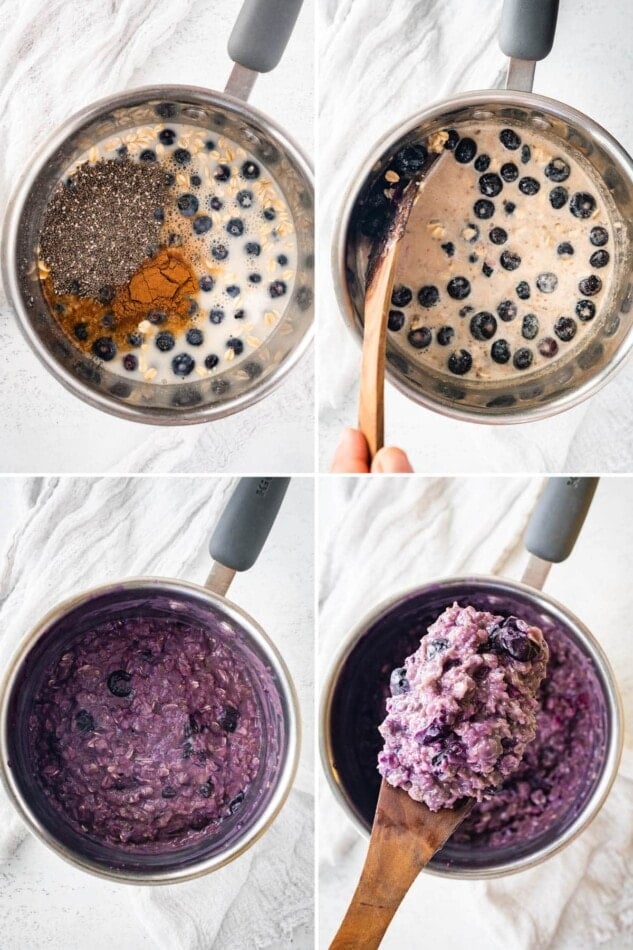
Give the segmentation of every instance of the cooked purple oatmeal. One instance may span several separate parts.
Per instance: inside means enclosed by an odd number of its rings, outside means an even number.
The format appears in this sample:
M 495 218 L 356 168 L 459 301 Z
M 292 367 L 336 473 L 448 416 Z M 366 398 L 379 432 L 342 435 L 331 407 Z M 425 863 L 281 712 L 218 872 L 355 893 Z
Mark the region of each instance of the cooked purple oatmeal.
M 535 738 L 538 703 L 535 695 L 546 673 L 548 649 L 540 630 L 514 617 L 505 617 L 453 604 L 431 625 L 418 650 L 405 660 L 405 667 L 394 670 L 391 679 L 392 696 L 387 700 L 387 717 L 379 728 L 385 742 L 377 760 L 380 773 L 391 785 L 404 788 L 414 800 L 423 801 L 433 811 L 454 805 L 460 798 L 473 797 L 479 802 L 517 770 L 527 746 Z
M 242 807 L 259 769 L 263 743 L 261 715 L 247 668 L 228 645 L 201 627 L 164 618 L 136 617 L 103 623 L 80 637 L 50 669 L 36 698 L 29 720 L 29 740 L 38 777 L 53 807 L 90 836 L 112 845 L 138 846 L 166 842 L 188 842 L 218 830 L 219 825 Z

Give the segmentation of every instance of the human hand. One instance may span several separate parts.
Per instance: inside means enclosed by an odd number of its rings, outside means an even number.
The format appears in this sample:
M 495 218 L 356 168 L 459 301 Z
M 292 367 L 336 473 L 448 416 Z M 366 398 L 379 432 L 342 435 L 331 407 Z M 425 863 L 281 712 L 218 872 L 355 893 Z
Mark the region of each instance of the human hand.
M 331 469 L 331 473 L 409 473 L 413 471 L 407 456 L 401 449 L 393 447 L 382 448 L 375 456 L 370 467 L 369 449 L 368 444 L 363 434 L 359 430 L 348 428 L 343 431 L 335 451 Z

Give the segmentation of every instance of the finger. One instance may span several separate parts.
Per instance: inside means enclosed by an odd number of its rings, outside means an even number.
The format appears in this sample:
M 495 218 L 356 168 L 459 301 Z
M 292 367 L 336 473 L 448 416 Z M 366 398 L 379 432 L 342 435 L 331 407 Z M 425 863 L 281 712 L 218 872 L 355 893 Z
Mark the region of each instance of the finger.
M 358 430 L 348 428 L 343 431 L 335 452 L 330 472 L 337 473 L 369 473 L 369 452 L 366 440 L 362 433 Z
M 393 447 L 388 447 L 380 450 L 374 458 L 371 468 L 372 473 L 412 473 L 413 469 L 406 454 L 401 449 Z

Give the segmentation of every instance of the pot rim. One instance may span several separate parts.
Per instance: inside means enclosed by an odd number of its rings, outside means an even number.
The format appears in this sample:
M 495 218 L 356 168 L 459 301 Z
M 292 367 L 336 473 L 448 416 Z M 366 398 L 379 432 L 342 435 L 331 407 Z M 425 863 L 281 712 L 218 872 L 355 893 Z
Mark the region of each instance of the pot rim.
M 235 603 L 202 585 L 174 578 L 145 576 L 125 579 L 98 586 L 71 596 L 49 610 L 19 642 L 9 661 L 0 685 L 0 781 L 15 809 L 29 830 L 45 845 L 69 863 L 95 876 L 122 883 L 141 885 L 171 884 L 200 877 L 224 866 L 240 856 L 261 838 L 273 823 L 287 800 L 297 773 L 301 740 L 301 723 L 298 696 L 287 666 L 277 648 L 261 626 L 245 611 Z M 92 598 L 110 593 L 143 589 L 156 592 L 169 590 L 173 595 L 181 591 L 197 594 L 221 609 L 223 614 L 244 628 L 249 639 L 259 647 L 267 663 L 272 667 L 287 714 L 287 740 L 284 761 L 278 776 L 275 790 L 263 812 L 227 850 L 188 868 L 145 872 L 110 868 L 82 857 L 63 845 L 39 822 L 22 795 L 8 763 L 8 710 L 12 694 L 24 662 L 35 645 L 54 623 Z
M 330 717 L 333 698 L 341 671 L 352 650 L 378 619 L 412 596 L 440 589 L 466 584 L 479 589 L 494 587 L 498 590 L 526 595 L 532 600 L 542 599 L 554 616 L 559 615 L 573 628 L 586 638 L 583 643 L 598 674 L 610 717 L 610 733 L 607 737 L 604 762 L 600 777 L 584 808 L 570 825 L 555 842 L 513 862 L 486 868 L 455 870 L 449 867 L 427 865 L 423 872 L 450 879 L 483 880 L 501 877 L 520 872 L 536 866 L 560 851 L 579 836 L 595 818 L 605 802 L 617 775 L 623 747 L 623 711 L 621 697 L 608 659 L 598 641 L 581 620 L 559 601 L 547 594 L 522 582 L 491 575 L 474 574 L 433 579 L 422 585 L 415 585 L 384 599 L 366 615 L 345 637 L 328 668 L 322 682 L 319 715 L 319 748 L 322 769 L 335 799 L 355 828 L 365 838 L 369 838 L 369 832 L 356 813 L 335 774 L 332 764 L 332 745 L 330 735 Z
M 357 326 L 345 276 L 346 240 L 352 212 L 361 187 L 374 165 L 389 146 L 424 123 L 436 118 L 453 109 L 482 106 L 488 103 L 501 105 L 510 104 L 526 108 L 537 108 L 586 131 L 613 157 L 615 163 L 633 183 L 633 159 L 610 132 L 587 115 L 563 102 L 539 94 L 506 89 L 468 91 L 457 96 L 440 100 L 393 125 L 375 144 L 345 187 L 334 224 L 330 264 L 335 297 L 339 312 L 358 346 L 362 348 L 362 336 Z M 545 419 L 570 409 L 596 393 L 624 366 L 633 348 L 633 326 L 616 352 L 600 372 L 563 396 L 542 406 L 538 405 L 488 414 L 485 410 L 475 411 L 462 408 L 457 400 L 447 405 L 406 384 L 386 361 L 385 373 L 391 384 L 402 394 L 425 408 L 457 420 L 490 425 L 517 424 Z
M 262 125 L 284 152 L 290 156 L 313 191 L 313 172 L 312 163 L 299 145 L 276 121 L 243 99 L 205 87 L 174 84 L 158 84 L 130 88 L 93 101 L 61 122 L 41 144 L 25 167 L 8 201 L 2 233 L 2 275 L 7 298 L 23 336 L 33 351 L 49 372 L 68 391 L 89 405 L 122 419 L 152 425 L 186 425 L 210 421 L 231 415 L 258 402 L 279 386 L 310 348 L 314 333 L 313 319 L 299 342 L 271 375 L 248 391 L 227 400 L 218 406 L 193 407 L 187 410 L 149 409 L 120 402 L 89 386 L 58 362 L 35 333 L 20 294 L 16 255 L 18 234 L 26 201 L 36 180 L 52 154 L 85 123 L 107 113 L 110 109 L 128 106 L 152 99 L 190 97 L 192 101 L 222 106 Z

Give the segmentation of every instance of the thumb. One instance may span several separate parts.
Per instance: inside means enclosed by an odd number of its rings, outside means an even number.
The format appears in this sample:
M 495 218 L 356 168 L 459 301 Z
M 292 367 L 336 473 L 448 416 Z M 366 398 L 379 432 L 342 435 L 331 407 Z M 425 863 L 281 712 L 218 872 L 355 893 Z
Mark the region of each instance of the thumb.
M 371 468 L 372 473 L 412 473 L 413 469 L 405 452 L 398 448 L 392 447 L 380 449 L 374 458 Z

